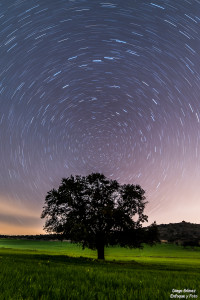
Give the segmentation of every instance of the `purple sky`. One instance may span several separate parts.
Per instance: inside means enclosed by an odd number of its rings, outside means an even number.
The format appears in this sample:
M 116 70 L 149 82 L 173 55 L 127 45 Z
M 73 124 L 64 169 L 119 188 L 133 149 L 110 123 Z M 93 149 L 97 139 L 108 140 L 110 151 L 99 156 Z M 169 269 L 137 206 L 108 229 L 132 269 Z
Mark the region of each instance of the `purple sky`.
M 40 217 L 46 194 L 52 188 L 58 188 L 61 178 L 76 174 L 85 175 L 94 172 L 100 172 L 122 183 L 140 184 L 145 191 L 149 203 L 145 209 L 151 224 L 155 219 L 158 224 L 163 223 L 187 221 L 199 224 L 200 169 L 200 0 L 164 0 L 148 1 L 134 0 L 107 2 L 83 0 L 1 0 L 0 5 L 0 175 L 0 233 L 30 234 L 41 233 L 44 221 Z

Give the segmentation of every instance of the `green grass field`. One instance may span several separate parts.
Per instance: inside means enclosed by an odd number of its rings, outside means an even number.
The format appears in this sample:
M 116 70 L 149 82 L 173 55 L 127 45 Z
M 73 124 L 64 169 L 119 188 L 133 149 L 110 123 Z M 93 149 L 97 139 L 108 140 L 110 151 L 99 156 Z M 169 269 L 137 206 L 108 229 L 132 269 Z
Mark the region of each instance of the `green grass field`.
M 181 299 L 200 299 L 200 252 L 199 248 L 192 249 L 190 248 L 185 249 L 179 246 L 173 245 L 157 245 L 153 247 L 145 246 L 143 250 L 135 249 L 131 250 L 117 247 L 106 248 L 105 254 L 106 258 L 106 262 L 99 262 L 96 258 L 96 252 L 88 249 L 83 250 L 79 247 L 68 242 L 13 240 L 0 240 L 0 299 L 102 299 L 142 299 L 172 299 L 172 295 L 176 300 L 181 295 L 186 297 Z M 172 291 L 173 289 L 180 290 L 197 290 L 194 292 L 179 292 Z

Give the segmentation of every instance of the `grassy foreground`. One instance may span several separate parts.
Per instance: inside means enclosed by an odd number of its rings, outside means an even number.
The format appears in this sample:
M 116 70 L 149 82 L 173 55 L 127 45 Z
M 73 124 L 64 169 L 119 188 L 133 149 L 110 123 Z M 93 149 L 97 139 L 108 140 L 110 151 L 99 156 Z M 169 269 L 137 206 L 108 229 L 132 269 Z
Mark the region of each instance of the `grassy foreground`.
M 54 242 L 15 240 L 0 240 L 0 299 L 101 299 L 142 299 L 170 299 L 182 295 L 187 299 L 198 299 L 200 296 L 200 250 L 197 248 L 193 250 L 189 248 L 187 249 L 173 245 L 158 245 L 152 248 L 147 246 L 142 250 L 132 250 L 115 247 L 106 249 L 106 262 L 100 262 L 96 259 L 96 252 L 87 249 L 83 251 L 81 248 L 66 242 Z M 197 290 L 194 292 L 176 292 L 172 289 L 181 290 Z

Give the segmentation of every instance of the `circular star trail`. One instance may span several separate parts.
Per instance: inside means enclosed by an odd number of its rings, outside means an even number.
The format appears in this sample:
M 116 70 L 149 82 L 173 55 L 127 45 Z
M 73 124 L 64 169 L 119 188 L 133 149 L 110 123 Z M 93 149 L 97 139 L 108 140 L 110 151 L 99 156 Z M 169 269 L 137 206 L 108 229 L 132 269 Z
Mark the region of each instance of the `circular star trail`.
M 17 0 L 13 1 L 3 0 L 0 4 L 0 163 L 0 222 L 4 231 L 15 226 L 19 232 L 23 232 L 22 228 L 42 231 L 39 217 L 47 190 L 58 187 L 62 177 L 79 174 L 84 175 L 94 172 L 100 172 L 122 183 L 138 183 L 146 190 L 148 202 L 147 213 L 151 222 L 155 220 L 159 223 L 185 220 L 198 223 L 199 194 L 200 132 L 200 41 L 199 33 L 200 25 L 200 0 L 169 0 L 143 1 L 135 0 L 107 2 L 83 0 Z

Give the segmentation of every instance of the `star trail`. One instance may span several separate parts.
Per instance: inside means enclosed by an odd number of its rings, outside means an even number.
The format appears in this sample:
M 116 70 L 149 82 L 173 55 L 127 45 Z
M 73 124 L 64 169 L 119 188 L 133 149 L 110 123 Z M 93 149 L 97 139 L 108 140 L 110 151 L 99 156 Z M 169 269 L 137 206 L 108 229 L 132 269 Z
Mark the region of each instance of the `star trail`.
M 187 221 L 199 224 L 200 168 L 200 0 L 160 0 L 152 1 L 134 0 L 107 2 L 84 0 L 2 0 L 0 4 L 0 233 L 33 234 L 43 232 L 40 216 L 47 191 L 53 188 L 58 188 L 62 177 L 67 177 L 72 174 L 87 175 L 93 172 L 100 172 L 122 183 L 139 183 L 146 192 L 148 203 L 146 210 L 150 223 L 156 220 L 158 224 L 163 223 Z

